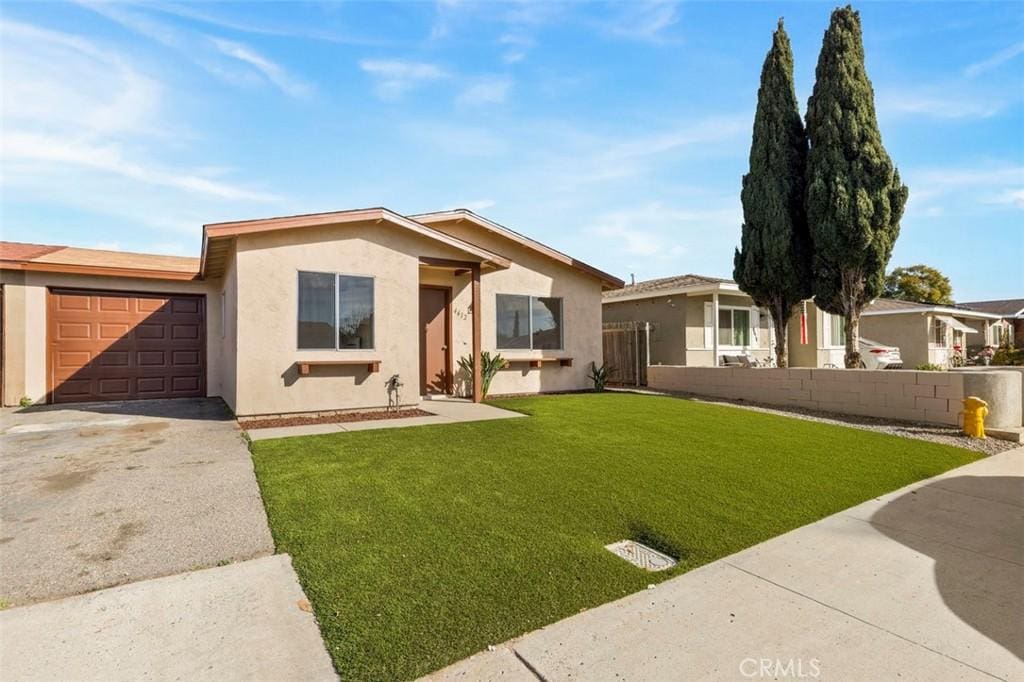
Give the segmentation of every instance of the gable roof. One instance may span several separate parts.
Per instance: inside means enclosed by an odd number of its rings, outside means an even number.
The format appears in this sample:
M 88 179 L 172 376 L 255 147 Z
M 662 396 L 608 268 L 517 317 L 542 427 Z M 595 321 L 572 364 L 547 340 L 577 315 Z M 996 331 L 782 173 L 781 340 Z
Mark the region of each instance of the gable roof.
M 195 258 L 49 245 L 43 245 L 12 242 L 0 242 L 0 266 L 6 269 L 17 270 L 57 272 L 164 279 L 187 280 L 197 279 L 199 274 L 199 259 Z
M 204 229 L 201 272 L 206 276 L 219 276 L 223 271 L 230 241 L 238 235 L 251 234 L 329 225 L 365 222 L 385 222 L 411 231 L 454 248 L 481 261 L 484 266 L 508 268 L 511 262 L 503 256 L 449 235 L 382 207 L 310 214 L 305 214 L 210 224 L 204 225 Z
M 922 314 L 929 313 L 988 319 L 998 319 L 999 316 L 985 312 L 966 308 L 958 305 L 940 305 L 886 298 L 878 298 L 865 307 L 862 316 L 871 316 L 895 314 L 917 313 Z
M 960 307 L 971 309 L 998 315 L 1005 317 L 1013 317 L 1024 318 L 1024 298 L 1018 299 L 1008 299 L 985 301 L 965 302 L 957 304 Z
M 483 229 L 512 241 L 556 261 L 587 273 L 600 280 L 604 289 L 616 289 L 623 286 L 622 280 L 559 251 L 464 208 L 412 215 L 408 218 L 429 226 L 434 223 L 465 220 Z
M 711 291 L 716 290 L 741 293 L 738 286 L 733 280 L 694 274 L 679 275 L 642 281 L 611 291 L 603 292 L 603 303 L 621 301 L 643 299 L 675 294 L 696 293 L 703 290 Z

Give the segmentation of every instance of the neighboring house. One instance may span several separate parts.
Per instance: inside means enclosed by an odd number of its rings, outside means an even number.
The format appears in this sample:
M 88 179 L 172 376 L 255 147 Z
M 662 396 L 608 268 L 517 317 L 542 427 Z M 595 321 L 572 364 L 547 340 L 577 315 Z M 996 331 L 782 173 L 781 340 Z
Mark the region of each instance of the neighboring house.
M 403 403 L 415 403 L 421 394 L 461 392 L 480 399 L 468 376 L 456 372 L 459 358 L 481 351 L 499 352 L 511 362 L 492 382 L 492 394 L 587 389 L 589 364 L 601 359 L 601 292 L 623 286 L 620 280 L 468 211 L 458 210 L 407 217 L 379 208 L 205 225 L 201 259 L 0 242 L 0 282 L 3 286 L 3 403 L 15 404 L 22 398 L 50 402 L 220 395 L 239 416 L 380 407 L 388 404 L 388 378 L 400 375 Z
M 957 307 L 998 315 L 1001 319 L 990 326 L 990 332 L 986 341 L 986 345 L 999 346 L 1005 337 L 1009 344 L 1015 346 L 1024 341 L 1024 299 L 1007 299 L 1003 300 L 979 301 L 959 303 Z
M 966 357 L 967 349 L 986 345 L 993 335 L 992 325 L 1000 320 L 1000 316 L 957 306 L 938 305 L 879 298 L 867 306 L 862 313 L 860 324 L 860 336 L 874 341 L 899 347 L 905 368 L 911 368 L 924 364 L 947 365 L 957 346 Z
M 723 355 L 746 354 L 757 359 L 767 358 L 772 345 L 772 333 L 769 316 L 761 311 L 732 280 L 689 274 L 639 282 L 603 294 L 603 322 L 611 327 L 625 323 L 650 323 L 650 364 L 702 366 L 721 364 Z

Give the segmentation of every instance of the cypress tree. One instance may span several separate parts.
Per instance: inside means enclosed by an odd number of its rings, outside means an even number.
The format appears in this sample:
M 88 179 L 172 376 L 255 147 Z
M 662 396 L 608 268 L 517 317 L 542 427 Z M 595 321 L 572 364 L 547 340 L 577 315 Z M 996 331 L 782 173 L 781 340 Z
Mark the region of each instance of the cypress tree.
M 875 112 L 873 89 L 865 71 L 860 15 L 849 6 L 833 10 L 816 69 L 816 82 L 808 104 L 806 120 L 810 149 L 807 165 L 806 211 L 813 245 L 813 288 L 816 304 L 824 310 L 844 317 L 846 337 L 845 365 L 849 368 L 861 366 L 858 339 L 860 314 L 864 306 L 883 291 L 886 267 L 899 232 L 899 224 L 909 193 L 883 146 Z
M 743 178 L 741 197 L 744 215 L 740 248 L 735 251 L 733 276 L 741 288 L 757 305 L 770 311 L 775 330 L 777 365 L 782 367 L 788 366 L 787 325 L 800 301 L 811 296 L 810 241 L 804 206 L 804 189 L 808 142 L 797 103 L 793 74 L 793 59 L 790 42 L 780 19 L 762 69 L 749 161 L 749 171 Z

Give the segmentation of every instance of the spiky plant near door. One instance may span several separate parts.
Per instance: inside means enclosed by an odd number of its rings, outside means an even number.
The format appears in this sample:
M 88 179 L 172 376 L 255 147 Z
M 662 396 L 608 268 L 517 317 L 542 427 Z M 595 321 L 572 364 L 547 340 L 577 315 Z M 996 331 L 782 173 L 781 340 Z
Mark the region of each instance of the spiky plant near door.
M 481 378 L 482 382 L 481 391 L 482 397 L 486 398 L 492 380 L 499 370 L 501 370 L 507 363 L 505 359 L 498 353 L 492 356 L 488 351 L 481 351 Z M 473 355 L 459 357 L 458 363 L 461 369 L 467 372 L 471 378 L 474 374 Z

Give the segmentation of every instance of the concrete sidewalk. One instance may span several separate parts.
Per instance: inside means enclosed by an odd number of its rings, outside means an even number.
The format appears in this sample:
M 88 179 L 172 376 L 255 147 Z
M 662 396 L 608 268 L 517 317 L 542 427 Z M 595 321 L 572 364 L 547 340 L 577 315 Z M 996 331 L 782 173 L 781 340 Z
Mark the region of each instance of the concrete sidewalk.
M 572 617 L 472 657 L 427 677 L 431 680 L 515 680 L 777 679 L 786 678 L 935 680 L 939 679 L 1024 680 L 1024 463 L 1024 448 L 1017 448 L 899 490 L 768 541 L 641 592 Z
M 445 424 L 524 417 L 528 415 L 521 413 L 460 399 L 438 399 L 421 402 L 419 408 L 432 414 L 427 416 L 340 423 L 320 424 L 252 429 L 247 430 L 249 436 L 253 441 L 276 438 L 346 432 L 398 428 L 436 424 Z
M 289 680 L 337 680 L 312 613 L 304 609 L 306 601 L 287 555 L 275 555 L 230 565 L 140 582 L 81 595 L 0 612 L 0 669 L 7 680 Z

